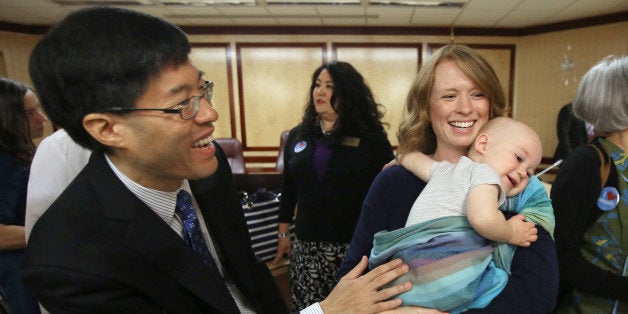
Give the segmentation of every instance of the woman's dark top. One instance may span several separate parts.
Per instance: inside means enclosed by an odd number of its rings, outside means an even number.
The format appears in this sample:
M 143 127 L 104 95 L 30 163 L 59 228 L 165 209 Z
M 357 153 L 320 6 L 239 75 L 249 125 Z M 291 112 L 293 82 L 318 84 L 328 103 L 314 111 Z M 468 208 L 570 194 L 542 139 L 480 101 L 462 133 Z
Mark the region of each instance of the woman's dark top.
M 296 126 L 289 134 L 284 151 L 284 169 L 282 181 L 281 202 L 279 221 L 284 223 L 291 222 L 297 205 L 297 213 L 295 222 L 295 234 L 300 241 L 319 241 L 335 243 L 346 243 L 350 241 L 361 211 L 362 203 L 372 181 L 386 163 L 394 158 L 391 144 L 384 133 L 375 138 L 346 137 L 342 143 L 331 147 L 332 151 L 328 161 L 322 180 L 318 179 L 314 164 L 315 141 L 320 141 L 315 138 L 305 138 L 300 135 L 300 126 Z

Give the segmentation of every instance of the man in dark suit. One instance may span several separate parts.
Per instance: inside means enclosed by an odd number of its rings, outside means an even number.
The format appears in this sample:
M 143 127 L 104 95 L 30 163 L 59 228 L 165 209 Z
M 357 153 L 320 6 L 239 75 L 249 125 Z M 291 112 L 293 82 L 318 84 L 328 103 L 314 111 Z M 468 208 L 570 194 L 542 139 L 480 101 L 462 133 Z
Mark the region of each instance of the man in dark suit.
M 34 226 L 27 246 L 22 277 L 46 309 L 54 313 L 76 312 L 103 313 L 284 313 L 287 308 L 265 264 L 257 260 L 252 252 L 244 218 L 238 204 L 230 169 L 221 148 L 213 143 L 214 123 L 218 116 L 211 103 L 213 86 L 189 60 L 190 46 L 184 33 L 176 27 L 160 19 L 133 11 L 111 8 L 92 8 L 74 12 L 49 31 L 33 51 L 30 62 L 30 72 L 44 108 L 53 122 L 66 130 L 75 142 L 93 151 L 89 162 Z M 395 260 L 385 267 L 358 278 L 366 263 L 342 279 L 330 297 L 314 306 L 327 312 L 344 312 L 348 310 L 380 311 L 400 306 L 400 300 L 385 300 L 410 288 L 409 284 L 399 285 L 379 291 L 381 286 L 406 272 L 408 267 Z

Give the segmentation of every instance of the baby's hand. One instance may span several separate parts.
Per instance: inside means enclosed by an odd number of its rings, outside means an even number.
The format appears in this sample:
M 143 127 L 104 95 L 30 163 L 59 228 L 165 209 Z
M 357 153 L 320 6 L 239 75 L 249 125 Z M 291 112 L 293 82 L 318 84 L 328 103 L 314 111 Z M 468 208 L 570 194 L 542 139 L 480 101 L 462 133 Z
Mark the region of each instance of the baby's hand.
M 418 152 L 409 152 L 404 155 L 401 155 L 397 157 L 398 164 L 402 165 L 403 167 L 412 172 L 415 172 L 414 166 L 420 158 L 422 154 Z
M 509 225 L 511 225 L 513 232 L 509 241 L 507 242 L 510 244 L 519 246 L 526 247 L 530 246 L 532 242 L 535 242 L 538 238 L 537 233 L 537 229 L 532 222 L 525 221 L 526 217 L 522 215 L 517 215 L 512 217 L 507 221 Z

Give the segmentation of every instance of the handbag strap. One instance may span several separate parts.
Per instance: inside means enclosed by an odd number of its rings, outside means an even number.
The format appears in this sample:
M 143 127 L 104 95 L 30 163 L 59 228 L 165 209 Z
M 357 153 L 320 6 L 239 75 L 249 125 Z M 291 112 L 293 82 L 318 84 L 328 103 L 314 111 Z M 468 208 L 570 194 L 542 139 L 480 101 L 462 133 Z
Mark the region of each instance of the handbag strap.
M 598 154 L 601 162 L 600 168 L 601 182 L 601 189 L 605 186 L 609 176 L 611 167 L 610 162 L 607 158 L 608 157 L 606 153 L 602 152 L 600 148 L 593 144 L 588 144 L 594 147 Z

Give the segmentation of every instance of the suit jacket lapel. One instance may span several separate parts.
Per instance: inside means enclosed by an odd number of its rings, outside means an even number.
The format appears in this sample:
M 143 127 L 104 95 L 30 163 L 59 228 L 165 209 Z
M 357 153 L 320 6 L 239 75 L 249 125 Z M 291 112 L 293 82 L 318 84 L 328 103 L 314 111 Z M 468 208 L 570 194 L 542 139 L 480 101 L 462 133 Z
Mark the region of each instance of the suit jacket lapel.
M 126 234 L 120 234 L 125 244 L 146 258 L 149 263 L 153 264 L 207 303 L 221 312 L 233 312 L 238 310 L 222 278 L 216 276 L 195 256 L 193 251 L 188 248 L 184 240 L 177 235 L 162 219 L 123 185 L 109 167 L 102 155 L 94 157 L 94 171 L 91 177 L 94 185 L 103 205 L 107 218 L 128 222 L 128 228 L 124 230 L 106 230 L 113 233 L 124 232 Z
M 226 159 L 221 158 L 223 152 L 219 151 L 217 154 L 219 166 L 216 172 L 208 178 L 200 180 L 190 180 L 190 186 L 202 213 L 204 221 L 210 232 L 214 241 L 222 253 L 222 263 L 230 277 L 243 293 L 252 306 L 257 307 L 259 306 L 256 296 L 255 288 L 252 283 L 251 264 L 255 262 L 248 236 L 248 232 L 231 173 Z

